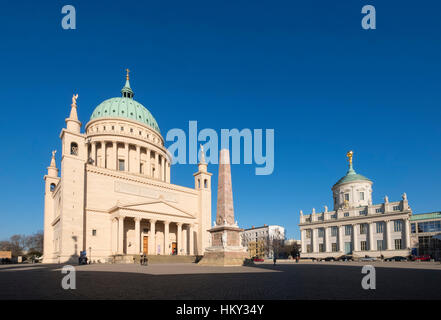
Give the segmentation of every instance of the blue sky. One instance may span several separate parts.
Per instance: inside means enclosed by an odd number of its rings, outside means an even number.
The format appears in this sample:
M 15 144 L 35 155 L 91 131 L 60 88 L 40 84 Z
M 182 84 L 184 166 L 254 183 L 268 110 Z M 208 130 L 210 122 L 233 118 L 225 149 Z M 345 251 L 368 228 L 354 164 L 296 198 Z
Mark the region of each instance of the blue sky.
M 441 210 L 440 86 L 441 65 L 440 6 L 436 1 L 348 1 L 134 1 L 2 1 L 0 25 L 0 63 L 2 74 L 0 78 L 2 143 L 0 179 L 1 209 L 0 240 L 16 233 L 30 234 L 43 228 L 43 176 L 50 161 L 51 150 L 60 148 L 59 134 L 69 113 L 72 94 L 78 92 L 79 118 L 86 124 L 94 108 L 105 99 L 119 95 L 124 82 L 124 68 L 132 69 L 131 82 L 137 100 L 149 109 L 156 118 L 163 134 L 174 127 L 188 130 L 188 121 L 197 120 L 200 129 L 271 128 L 275 129 L 275 170 L 271 176 L 254 176 L 255 165 L 233 165 L 232 173 L 236 217 L 242 227 L 279 223 L 287 228 L 288 237 L 300 238 L 297 226 L 300 208 L 306 213 L 314 207 L 320 212 L 325 204 L 332 208 L 331 186 L 347 171 L 346 152 L 351 149 L 355 151 L 354 164 L 356 171 L 374 180 L 374 203 L 381 202 L 386 193 L 393 202 L 405 191 L 415 213 Z M 172 183 L 192 187 L 195 165 L 178 165 L 172 168 Z M 368 31 L 361 29 L 361 7 L 366 4 L 375 5 L 377 12 L 377 29 Z M 75 5 L 77 13 L 77 30 L 61 29 L 61 7 L 67 4 Z M 213 165 L 208 167 L 213 174 L 213 221 L 215 216 L 217 168 Z

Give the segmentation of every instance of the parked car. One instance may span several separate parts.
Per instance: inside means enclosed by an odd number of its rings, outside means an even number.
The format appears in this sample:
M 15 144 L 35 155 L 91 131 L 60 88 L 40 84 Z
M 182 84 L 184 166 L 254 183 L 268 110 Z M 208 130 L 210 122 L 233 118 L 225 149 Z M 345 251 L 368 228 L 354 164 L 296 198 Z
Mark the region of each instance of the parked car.
M 421 255 L 417 256 L 412 256 L 412 261 L 430 261 L 431 257 L 430 255 Z
M 337 261 L 354 261 L 353 256 L 351 255 L 343 255 L 339 257 L 338 256 Z
M 255 257 L 254 259 L 253 257 L 253 261 L 256 262 L 264 262 L 264 259 Z
M 401 256 L 394 256 L 392 257 L 386 258 L 385 261 L 406 261 L 409 260 L 405 257 Z
M 334 257 L 327 257 L 322 260 L 326 261 L 336 261 L 336 258 Z
M 366 256 L 359 259 L 361 261 L 376 261 L 377 259 L 373 257 L 370 257 L 366 255 Z

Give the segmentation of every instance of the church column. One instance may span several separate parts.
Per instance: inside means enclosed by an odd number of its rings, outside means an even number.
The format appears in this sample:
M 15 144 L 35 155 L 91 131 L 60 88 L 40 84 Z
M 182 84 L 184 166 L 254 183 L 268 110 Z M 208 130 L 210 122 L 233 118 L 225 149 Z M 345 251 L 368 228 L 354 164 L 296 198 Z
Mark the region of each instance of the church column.
M 120 216 L 119 218 L 118 216 L 118 254 L 123 254 L 124 252 L 124 247 L 123 249 L 124 243 L 124 216 Z
M 159 154 L 156 150 L 155 152 L 155 174 L 154 178 L 158 179 L 160 178 L 159 165 Z
M 182 223 L 176 223 L 177 227 L 177 253 L 178 255 L 182 255 L 182 248 L 183 250 L 182 241 Z
M 160 174 L 161 181 L 165 181 L 165 163 L 164 158 L 165 157 L 161 156 L 161 176 Z
M 118 251 L 118 220 L 115 218 L 116 219 L 112 219 L 112 224 L 111 222 L 112 230 L 112 254 L 116 254 Z
M 113 151 L 114 155 L 113 160 L 113 164 L 112 169 L 114 165 L 114 169 L 116 170 L 119 170 L 118 162 L 118 158 L 117 143 L 116 141 L 111 142 L 113 143 Z
M 392 250 L 392 246 L 391 229 L 391 222 L 390 220 L 386 220 L 385 222 L 386 226 L 386 238 L 387 250 Z M 384 234 L 383 235 L 384 237 Z
M 376 245 L 374 242 L 373 231 L 374 231 L 375 223 L 371 222 L 369 224 L 369 250 L 374 251 L 372 250 L 377 250 Z
M 155 228 L 156 224 L 156 220 L 150 220 L 150 236 L 149 238 L 150 246 L 152 250 L 149 250 L 149 254 L 157 255 L 156 240 L 156 232 Z
M 102 162 L 101 168 L 102 166 L 102 168 L 106 168 L 106 143 L 107 142 L 103 141 L 101 143 L 102 148 L 101 146 L 101 152 L 102 158 L 101 156 L 102 160 L 101 160 Z
M 167 162 L 166 165 L 166 182 L 170 183 L 170 162 Z
M 358 234 L 358 229 L 359 231 L 358 224 L 352 224 L 353 242 L 353 251 L 359 251 Z
M 189 232 L 189 255 L 194 255 L 194 235 L 193 224 L 190 224 L 188 228 Z
M 97 165 L 96 162 L 96 143 L 95 141 L 91 143 L 91 154 L 90 156 L 93 161 L 93 165 L 95 166 Z
M 338 248 L 340 252 L 344 252 L 344 245 L 343 240 L 344 226 L 342 225 L 340 226 L 339 227 L 339 231 L 338 235 L 339 239 L 338 240 L 339 244 L 339 248 Z
M 149 176 L 151 176 L 151 164 L 150 157 L 151 157 L 150 153 L 150 149 L 146 148 L 146 162 L 145 173 Z
M 140 224 L 141 218 L 137 217 L 134 218 L 135 222 L 135 254 L 139 254 L 140 252 L 140 241 L 141 237 L 140 230 Z
M 168 255 L 170 254 L 169 245 L 170 247 L 169 238 L 169 221 L 164 221 L 164 255 Z
M 137 173 L 141 173 L 141 149 L 139 145 L 136 145 L 137 158 L 136 165 L 136 171 Z
M 125 167 L 125 171 L 129 172 L 129 144 L 127 143 L 125 143 L 125 150 L 126 160 Z

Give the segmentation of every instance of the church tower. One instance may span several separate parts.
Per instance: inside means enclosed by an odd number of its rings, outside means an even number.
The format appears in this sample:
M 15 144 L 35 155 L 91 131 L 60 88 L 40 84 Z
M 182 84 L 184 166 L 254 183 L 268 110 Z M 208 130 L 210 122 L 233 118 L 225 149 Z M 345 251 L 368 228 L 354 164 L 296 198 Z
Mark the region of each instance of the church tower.
M 194 173 L 195 183 L 195 188 L 199 193 L 199 219 L 200 223 L 198 233 L 200 236 L 195 247 L 195 253 L 202 255 L 205 249 L 210 246 L 210 234 L 208 230 L 211 226 L 211 179 L 212 173 L 207 172 L 207 164 L 205 160 L 205 156 L 203 146 L 201 146 L 200 156 L 200 160 L 198 166 L 198 172 Z
M 43 255 L 43 262 L 53 262 L 53 258 L 54 234 L 53 230 L 52 223 L 56 217 L 55 203 L 54 198 L 54 194 L 58 186 L 60 179 L 58 176 L 58 169 L 56 166 L 55 155 L 56 151 L 54 150 L 52 154 L 50 165 L 47 169 L 48 170 L 47 175 L 44 176 L 45 183 L 44 202 L 44 232 Z
M 60 136 L 62 143 L 61 175 L 62 183 L 61 189 L 60 220 L 61 233 L 60 244 L 59 259 L 63 261 L 75 259 L 84 248 L 84 232 L 85 218 L 84 213 L 85 203 L 85 191 L 86 187 L 85 178 L 85 166 L 87 159 L 87 147 L 85 135 L 80 133 L 81 123 L 78 119 L 76 101 L 79 95 L 73 95 L 70 116 L 66 120 L 66 128 L 62 129 Z

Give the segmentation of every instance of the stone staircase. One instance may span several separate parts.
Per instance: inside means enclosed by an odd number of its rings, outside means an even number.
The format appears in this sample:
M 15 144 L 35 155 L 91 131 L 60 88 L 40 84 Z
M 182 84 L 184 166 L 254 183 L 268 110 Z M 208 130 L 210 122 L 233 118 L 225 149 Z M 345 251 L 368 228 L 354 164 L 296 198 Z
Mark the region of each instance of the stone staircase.
M 201 258 L 197 256 L 187 256 L 181 255 L 183 256 L 173 255 L 149 255 L 147 256 L 149 264 L 174 263 L 195 263 Z M 134 264 L 132 263 L 140 264 L 140 255 L 114 255 L 109 259 L 109 263 L 122 264 Z

